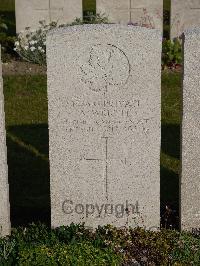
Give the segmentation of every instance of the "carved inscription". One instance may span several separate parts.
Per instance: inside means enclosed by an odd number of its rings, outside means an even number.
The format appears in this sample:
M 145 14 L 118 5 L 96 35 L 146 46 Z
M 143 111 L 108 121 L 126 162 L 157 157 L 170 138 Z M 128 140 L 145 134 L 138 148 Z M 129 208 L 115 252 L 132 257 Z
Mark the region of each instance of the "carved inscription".
M 129 61 L 127 56 L 124 51 L 112 44 L 99 44 L 92 46 L 88 54 L 82 55 L 80 59 L 80 68 L 82 72 L 82 80 L 87 86 L 87 87 L 93 91 L 107 91 L 109 86 L 115 86 L 117 90 L 117 88 L 122 88 L 128 81 L 130 74 L 131 69 Z
M 146 135 L 149 130 L 149 125 L 152 121 L 153 117 L 137 117 L 140 109 L 140 99 L 120 100 L 111 100 L 106 98 L 106 93 L 104 93 L 104 99 L 95 101 L 90 101 L 83 98 L 75 98 L 72 100 L 65 101 L 63 104 L 65 105 L 65 110 L 68 110 L 68 118 L 63 121 L 66 126 L 66 132 L 71 133 L 80 132 L 84 133 L 91 132 L 99 132 L 99 129 L 104 135 L 117 134 L 123 132 L 128 132 L 132 133 L 138 131 L 143 131 Z M 72 115 L 69 114 L 73 114 L 74 119 L 71 119 Z
M 98 44 L 93 46 L 89 49 L 89 53 L 82 54 L 79 59 L 80 75 L 81 82 L 84 83 L 83 89 L 83 93 L 74 95 L 69 98 L 64 98 L 60 100 L 66 113 L 63 119 L 64 130 L 69 135 L 75 135 L 82 136 L 86 135 L 88 139 L 90 135 L 101 139 L 102 151 L 97 156 L 91 153 L 91 147 L 86 146 L 78 157 L 76 167 L 77 176 L 81 176 L 80 166 L 82 163 L 91 164 L 102 164 L 102 176 L 105 181 L 105 190 L 107 200 L 109 195 L 109 169 L 114 162 L 121 166 L 124 170 L 132 167 L 132 160 L 122 151 L 120 155 L 113 156 L 110 148 L 112 145 L 113 137 L 117 135 L 123 135 L 124 146 L 126 146 L 126 140 L 131 139 L 138 134 L 146 136 L 152 128 L 154 118 L 149 116 L 148 111 L 144 114 L 142 110 L 146 107 L 145 99 L 141 99 L 140 95 L 136 96 L 137 93 L 131 94 L 128 89 L 131 84 L 128 84 L 131 71 L 131 66 L 127 56 L 122 50 L 115 46 L 110 44 Z M 86 93 L 84 94 L 85 89 Z
M 65 125 L 66 133 L 75 133 L 80 134 L 97 133 L 101 132 L 102 136 L 110 137 L 114 134 L 120 134 L 122 133 L 128 135 L 135 133 L 142 134 L 148 134 L 149 129 L 151 128 L 153 117 L 149 117 L 148 112 L 144 114 L 140 111 L 146 108 L 145 100 L 140 98 L 140 95 L 133 97 L 128 89 L 128 87 L 132 85 L 128 83 L 131 72 L 131 66 L 127 56 L 123 50 L 111 44 L 98 44 L 93 46 L 79 57 L 80 78 L 84 85 L 83 87 L 87 94 L 82 93 L 81 95 L 73 96 L 69 98 L 59 99 L 63 106 L 63 110 L 67 111 L 67 116 L 63 117 L 63 125 Z

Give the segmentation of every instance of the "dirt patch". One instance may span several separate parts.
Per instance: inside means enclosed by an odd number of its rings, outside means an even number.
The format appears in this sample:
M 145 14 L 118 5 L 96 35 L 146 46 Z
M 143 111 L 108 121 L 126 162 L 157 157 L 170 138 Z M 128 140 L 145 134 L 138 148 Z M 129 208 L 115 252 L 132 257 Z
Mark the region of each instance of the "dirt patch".
M 38 75 L 38 74 L 42 75 L 46 75 L 46 67 L 40 66 L 35 64 L 27 63 L 29 62 L 14 61 L 10 61 L 12 62 L 4 63 L 2 65 L 3 76 L 10 75 Z

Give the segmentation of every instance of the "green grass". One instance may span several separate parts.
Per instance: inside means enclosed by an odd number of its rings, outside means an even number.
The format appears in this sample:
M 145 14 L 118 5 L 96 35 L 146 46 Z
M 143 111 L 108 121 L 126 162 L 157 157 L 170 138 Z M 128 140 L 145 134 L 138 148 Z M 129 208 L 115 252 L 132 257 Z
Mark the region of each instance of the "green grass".
M 15 9 L 15 0 L 1 0 L 0 3 L 0 11 L 14 11 Z
M 170 11 L 170 4 L 171 0 L 164 0 L 163 5 L 164 3 L 164 9 Z
M 95 11 L 96 9 L 96 1 L 94 0 L 83 0 L 83 10 L 85 11 L 89 10 L 90 11 Z
M 11 202 L 11 209 L 13 224 L 17 225 L 39 220 L 43 222 L 49 223 L 50 213 L 49 171 L 48 152 L 47 98 L 46 85 L 46 76 L 8 76 L 4 78 L 5 105 L 7 136 L 9 175 Z M 174 204 L 178 209 L 178 195 L 180 152 L 179 153 L 180 139 L 180 123 L 181 93 L 180 89 L 181 85 L 181 75 L 178 73 L 169 73 L 165 72 L 162 76 L 162 142 L 161 165 L 161 202 L 163 207 L 168 202 Z

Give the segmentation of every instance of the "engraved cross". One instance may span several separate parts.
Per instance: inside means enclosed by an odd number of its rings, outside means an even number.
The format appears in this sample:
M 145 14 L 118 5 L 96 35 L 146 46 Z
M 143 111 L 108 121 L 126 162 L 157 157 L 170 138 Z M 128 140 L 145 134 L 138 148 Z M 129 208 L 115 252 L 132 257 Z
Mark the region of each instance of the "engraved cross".
M 108 159 L 108 139 L 110 138 L 106 137 L 103 137 L 101 138 L 105 140 L 105 157 L 104 159 L 96 158 L 85 158 L 86 161 L 101 161 L 105 163 L 105 179 L 106 195 L 107 200 L 108 198 L 108 164 L 110 159 Z

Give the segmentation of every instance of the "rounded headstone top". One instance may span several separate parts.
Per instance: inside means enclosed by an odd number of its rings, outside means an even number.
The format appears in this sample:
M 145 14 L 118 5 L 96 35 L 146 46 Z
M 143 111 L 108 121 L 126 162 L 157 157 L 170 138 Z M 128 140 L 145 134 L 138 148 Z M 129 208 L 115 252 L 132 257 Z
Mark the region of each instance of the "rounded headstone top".
M 47 37 L 49 36 L 56 35 L 75 34 L 80 32 L 89 31 L 103 31 L 107 30 L 114 31 L 125 31 L 138 33 L 142 33 L 150 37 L 154 38 L 161 37 L 162 35 L 160 31 L 156 29 L 154 29 L 143 27 L 130 25 L 116 24 L 84 24 L 86 25 L 82 25 L 68 26 L 59 28 L 51 30 L 47 35 Z

